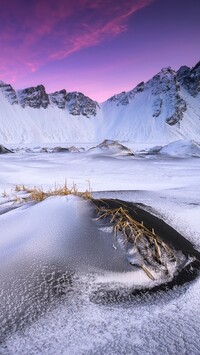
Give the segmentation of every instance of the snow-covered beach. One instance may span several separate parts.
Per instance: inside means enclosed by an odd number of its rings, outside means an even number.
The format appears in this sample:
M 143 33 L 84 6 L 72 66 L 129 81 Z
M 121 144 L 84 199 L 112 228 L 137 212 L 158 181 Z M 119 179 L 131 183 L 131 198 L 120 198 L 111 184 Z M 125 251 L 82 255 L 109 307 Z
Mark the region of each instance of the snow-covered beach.
M 1 155 L 1 214 L 0 218 L 2 262 L 1 271 L 4 294 L 7 293 L 5 312 L 7 307 L 8 316 L 19 321 L 18 325 L 10 324 L 11 333 L 8 324 L 2 325 L 8 337 L 2 340 L 1 354 L 37 354 L 42 348 L 43 354 L 85 354 L 104 353 L 115 354 L 128 353 L 153 354 L 157 351 L 167 354 L 171 352 L 188 352 L 192 350 L 193 354 L 198 354 L 200 345 L 198 340 L 199 318 L 199 278 L 170 290 L 130 298 L 129 291 L 134 284 L 129 268 L 111 272 L 107 270 L 95 276 L 93 272 L 83 268 L 81 257 L 89 262 L 90 267 L 101 247 L 98 243 L 84 254 L 85 241 L 81 247 L 76 261 L 73 250 L 77 247 L 75 235 L 80 242 L 82 234 L 88 233 L 86 200 L 82 207 L 73 203 L 73 197 L 53 197 L 33 206 L 24 204 L 20 208 L 14 198 L 20 193 L 15 191 L 15 185 L 21 185 L 42 187 L 47 190 L 66 181 L 69 186 L 76 183 L 79 190 L 84 191 L 88 186 L 88 179 L 95 198 L 117 198 L 146 205 L 157 215 L 179 232 L 195 246 L 196 250 L 200 250 L 199 218 L 200 206 L 199 178 L 200 174 L 199 158 L 187 154 L 176 157 L 160 154 L 155 155 L 141 154 L 145 149 L 138 150 L 136 155 L 122 155 L 118 146 L 115 152 L 94 150 L 77 152 L 54 153 L 19 150 L 15 148 L 15 152 Z M 141 269 L 136 276 L 138 282 L 150 282 Z M 104 261 L 100 259 L 100 264 L 109 259 L 109 252 Z M 22 314 L 18 315 L 20 299 Z M 69 241 L 65 236 L 73 241 L 71 250 Z M 133 145 L 129 144 L 128 148 L 134 152 Z M 6 270 L 9 279 L 5 280 Z M 3 213 L 11 208 L 10 212 Z M 91 230 L 90 236 L 95 232 Z

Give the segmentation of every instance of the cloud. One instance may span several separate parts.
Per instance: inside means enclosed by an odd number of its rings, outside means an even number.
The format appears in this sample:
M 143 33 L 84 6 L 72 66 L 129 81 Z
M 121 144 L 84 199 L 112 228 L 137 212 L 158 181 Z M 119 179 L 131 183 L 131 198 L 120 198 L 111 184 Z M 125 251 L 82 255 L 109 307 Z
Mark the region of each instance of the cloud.
M 72 34 L 72 38 L 63 46 L 63 48 L 52 54 L 50 56 L 51 59 L 62 59 L 84 48 L 90 47 L 96 45 L 104 40 L 108 38 L 114 37 L 118 35 L 127 30 L 128 25 L 126 24 L 126 20 L 132 15 L 144 7 L 150 4 L 153 0 L 141 0 L 134 3 L 136 4 L 131 5 L 132 1 L 127 2 L 129 6 L 126 6 L 125 11 L 122 9 L 120 9 L 122 13 L 109 20 L 103 24 L 99 23 L 99 25 L 95 27 L 95 23 L 90 26 L 85 26 L 86 30 L 84 33 L 78 34 Z M 103 2 L 99 1 L 96 5 L 99 9 Z M 112 12 L 110 7 L 110 16 Z
M 153 0 L 117 0 L 78 0 L 74 1 L 68 0 L 20 0 L 16 1 L 10 0 L 1 0 L 0 27 L 0 43 L 1 47 L 0 68 L 0 76 L 9 77 L 9 71 L 14 79 L 29 72 L 33 73 L 50 62 L 59 60 L 65 58 L 74 53 L 86 48 L 97 45 L 106 40 L 117 36 L 127 30 L 128 26 L 128 19 L 135 13 L 144 7 L 150 4 Z

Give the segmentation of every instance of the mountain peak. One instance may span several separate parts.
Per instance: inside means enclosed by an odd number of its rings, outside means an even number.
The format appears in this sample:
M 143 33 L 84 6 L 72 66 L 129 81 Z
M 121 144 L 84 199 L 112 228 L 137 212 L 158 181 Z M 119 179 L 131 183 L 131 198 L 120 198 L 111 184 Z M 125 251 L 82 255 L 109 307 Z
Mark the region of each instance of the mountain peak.
M 47 108 L 49 104 L 49 98 L 45 90 L 45 87 L 41 84 L 42 85 L 38 85 L 35 87 L 30 87 L 22 90 L 18 90 L 17 93 L 18 98 L 20 105 L 24 108 L 27 106 L 34 108 L 41 108 L 39 107 Z
M 167 66 L 169 67 L 163 67 L 160 72 L 161 73 L 166 74 L 170 74 L 168 73 L 173 74 L 175 73 L 175 70 L 172 69 L 171 66 Z
M 75 91 L 76 92 L 68 92 L 64 89 L 61 90 L 50 94 L 49 93 L 50 103 L 54 105 L 61 109 L 66 109 L 70 112 L 69 113 L 75 116 L 80 115 L 86 116 L 87 117 L 96 116 L 97 112 L 97 108 L 99 108 L 99 106 L 97 102 L 84 95 L 83 93 Z
M 0 80 L 0 87 L 3 87 L 9 85 L 4 82 L 4 81 Z
M 200 61 L 198 62 L 197 63 L 192 69 L 193 71 L 198 70 L 200 69 Z

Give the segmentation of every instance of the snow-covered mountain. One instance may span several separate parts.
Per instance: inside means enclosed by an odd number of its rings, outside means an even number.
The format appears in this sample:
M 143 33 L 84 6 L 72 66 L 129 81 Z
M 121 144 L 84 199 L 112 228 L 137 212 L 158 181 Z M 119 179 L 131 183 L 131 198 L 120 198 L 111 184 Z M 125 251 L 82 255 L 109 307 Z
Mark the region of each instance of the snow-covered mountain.
M 83 94 L 78 92 L 68 92 L 64 89 L 47 95 L 44 85 L 40 85 L 16 91 L 10 85 L 0 81 L 0 143 L 37 143 L 60 142 L 80 142 L 101 141 L 105 139 L 129 140 L 138 143 L 168 143 L 180 139 L 193 139 L 200 142 L 200 61 L 192 68 L 183 66 L 177 72 L 170 68 L 164 68 L 146 83 L 141 83 L 129 92 L 123 92 L 112 97 L 103 103 L 99 104 Z

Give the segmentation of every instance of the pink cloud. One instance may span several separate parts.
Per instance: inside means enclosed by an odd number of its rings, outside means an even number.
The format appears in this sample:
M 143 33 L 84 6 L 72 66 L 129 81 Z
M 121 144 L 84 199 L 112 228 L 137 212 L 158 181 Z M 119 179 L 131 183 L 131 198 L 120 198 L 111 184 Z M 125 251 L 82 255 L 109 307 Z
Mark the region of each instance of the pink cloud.
M 135 4 L 127 8 L 127 11 L 115 17 L 114 19 L 110 20 L 102 26 L 95 28 L 95 25 L 90 27 L 88 25 L 86 33 L 80 34 L 74 36 L 67 42 L 65 47 L 50 55 L 50 59 L 62 59 L 84 48 L 90 47 L 95 45 L 110 37 L 114 37 L 118 35 L 127 30 L 127 26 L 125 22 L 130 16 L 144 7 L 150 4 L 154 0 L 138 0 Z M 98 8 L 102 2 L 103 1 L 98 1 Z
M 122 5 L 121 0 L 115 0 L 115 2 L 108 0 L 78 0 L 74 1 L 64 0 L 36 0 L 32 1 L 18 0 L 18 2 L 13 2 L 13 0 L 2 1 L 0 19 L 3 29 L 0 33 L 1 56 L 0 59 L 0 76 L 9 81 L 11 77 L 16 79 L 30 73 L 34 73 L 40 68 L 50 62 L 62 59 L 84 48 L 88 48 L 96 45 L 106 40 L 117 36 L 127 30 L 127 22 L 130 16 L 144 7 L 150 4 L 153 0 L 125 0 Z M 20 2 L 22 6 L 17 6 Z

